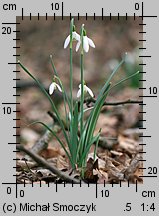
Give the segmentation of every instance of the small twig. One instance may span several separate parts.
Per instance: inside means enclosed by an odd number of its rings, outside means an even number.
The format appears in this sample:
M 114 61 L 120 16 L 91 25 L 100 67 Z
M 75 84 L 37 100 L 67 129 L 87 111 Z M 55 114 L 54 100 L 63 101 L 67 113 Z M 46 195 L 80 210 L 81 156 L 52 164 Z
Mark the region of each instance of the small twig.
M 102 105 L 105 106 L 115 106 L 129 104 L 141 104 L 144 102 L 142 101 L 136 100 L 132 100 L 128 99 L 128 100 L 116 102 L 106 102 Z M 85 102 L 88 107 L 90 103 L 95 103 L 96 101 L 96 99 L 92 98 L 87 98 L 85 101 Z
M 38 153 L 43 150 L 46 149 L 47 149 L 48 145 L 48 144 L 52 138 L 52 135 L 50 131 L 46 131 L 42 137 L 38 140 L 32 148 L 31 150 L 33 151 L 31 152 Z
M 17 145 L 17 150 L 21 151 L 27 154 L 28 155 L 36 162 L 40 165 L 41 165 L 49 170 L 53 173 L 55 174 L 64 180 L 66 180 L 68 182 L 78 184 L 80 183 L 80 181 L 71 177 L 72 176 L 69 176 L 60 171 L 55 167 L 49 164 L 41 157 L 28 150 L 21 145 Z
M 47 113 L 53 120 L 55 124 L 58 124 L 58 120 L 55 114 L 50 111 L 47 112 Z
M 52 135 L 50 131 L 47 130 L 41 138 L 37 141 L 35 143 L 31 148 L 30 151 L 35 154 L 37 154 L 42 151 L 42 150 L 47 149 L 48 145 L 48 144 L 51 140 L 52 139 Z M 30 160 L 30 158 L 27 154 L 26 159 L 29 160 Z
M 47 149 L 48 147 L 49 142 L 52 140 L 53 136 L 51 132 L 47 130 L 46 131 L 42 137 L 37 141 L 36 142 L 32 147 L 30 150 L 32 153 L 37 154 L 39 153 L 43 150 Z M 58 121 L 56 116 L 52 113 L 49 111 L 48 110 L 48 114 L 53 120 L 52 130 L 54 130 L 54 132 L 58 133 L 61 129 L 62 128 L 56 127 L 58 125 Z M 28 160 L 31 158 L 27 155 L 26 159 Z
M 26 166 L 29 172 L 35 177 L 38 177 L 36 175 L 31 169 L 28 165 L 27 163 L 27 159 L 24 159 Z

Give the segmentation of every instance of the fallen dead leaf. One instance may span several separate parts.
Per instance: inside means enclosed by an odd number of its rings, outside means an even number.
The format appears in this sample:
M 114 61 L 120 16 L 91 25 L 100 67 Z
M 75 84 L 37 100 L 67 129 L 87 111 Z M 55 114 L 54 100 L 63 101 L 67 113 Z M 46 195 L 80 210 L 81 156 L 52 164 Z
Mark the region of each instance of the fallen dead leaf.
M 136 140 L 129 138 L 126 137 L 122 135 L 119 135 L 118 138 L 119 147 L 120 147 L 125 150 L 131 154 L 135 153 L 134 154 L 139 151 L 143 149 L 142 148 Z
M 26 169 L 35 167 L 37 164 L 36 162 L 27 161 L 23 160 L 17 160 L 16 164 L 17 168 L 18 166 L 17 171 L 20 167 L 22 169 Z
M 84 176 L 86 181 L 90 182 L 91 183 L 97 182 L 98 178 L 98 175 L 94 175 L 93 173 L 93 169 L 94 170 L 98 169 L 98 158 L 95 162 L 92 158 L 89 158 L 87 162 L 87 164 Z
M 68 170 L 69 168 L 69 164 L 67 160 L 65 158 L 60 155 L 58 155 L 56 162 L 56 167 L 60 170 L 66 170 L 64 169 Z
M 98 167 L 99 169 L 104 168 L 105 168 L 105 163 L 106 165 L 105 161 L 100 158 L 96 155 L 95 158 L 95 160 L 94 159 L 94 153 L 89 153 L 88 156 L 87 161 L 89 161 L 89 159 L 93 159 L 92 160 L 96 161 L 97 159 L 98 161 Z
M 108 181 L 108 176 L 107 172 L 104 171 L 100 169 L 101 170 L 96 169 L 94 170 L 93 171 L 93 175 L 97 175 L 98 177 L 98 182 L 99 184 L 103 184 L 103 183 Z
M 59 154 L 60 156 L 60 150 L 57 148 L 51 147 L 46 149 L 45 149 L 40 152 L 40 156 L 41 156 L 46 159 L 58 157 Z
M 120 156 L 124 154 L 122 152 L 118 152 L 114 150 L 109 151 L 114 155 L 116 156 Z

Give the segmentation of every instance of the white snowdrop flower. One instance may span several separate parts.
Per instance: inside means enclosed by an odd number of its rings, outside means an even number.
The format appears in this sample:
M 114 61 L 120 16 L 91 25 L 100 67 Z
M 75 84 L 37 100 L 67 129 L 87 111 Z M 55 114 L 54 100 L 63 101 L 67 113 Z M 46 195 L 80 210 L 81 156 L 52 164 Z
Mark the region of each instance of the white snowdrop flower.
M 83 88 L 84 90 L 84 94 L 88 93 L 91 97 L 94 97 L 94 95 L 91 89 L 89 88 L 84 84 Z M 81 83 L 79 86 L 79 89 L 77 93 L 77 97 L 78 99 L 81 95 Z
M 60 86 L 55 82 L 54 83 L 53 81 L 49 87 L 49 94 L 52 95 L 54 91 L 54 90 L 58 89 L 61 93 L 62 91 L 62 90 Z
M 86 36 L 83 36 L 83 48 L 86 53 L 89 51 L 89 46 L 90 46 L 94 48 L 95 48 L 95 44 L 94 44 L 93 40 L 92 40 Z M 76 52 L 77 52 L 81 44 L 81 40 L 79 40 L 76 46 Z
M 76 48 L 76 53 L 78 51 L 81 44 L 81 43 L 80 39 L 77 43 Z
M 86 53 L 87 52 L 89 51 L 89 46 L 93 47 L 94 48 L 95 48 L 95 44 L 94 43 L 91 39 L 86 36 L 84 36 L 83 39 L 83 47 Z
M 80 35 L 74 31 L 72 33 L 72 39 L 77 40 L 75 41 L 80 41 Z M 69 46 L 70 40 L 70 34 L 65 40 L 64 45 L 64 49 L 67 48 L 68 44 Z

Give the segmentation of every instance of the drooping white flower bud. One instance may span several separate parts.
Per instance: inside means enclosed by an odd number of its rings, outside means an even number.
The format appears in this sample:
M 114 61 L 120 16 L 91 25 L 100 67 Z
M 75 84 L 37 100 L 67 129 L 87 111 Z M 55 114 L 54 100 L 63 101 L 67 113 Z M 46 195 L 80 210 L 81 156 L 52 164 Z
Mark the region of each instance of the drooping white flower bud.
M 55 82 L 52 82 L 49 87 L 49 94 L 52 95 L 57 88 L 61 93 L 62 91 L 62 90 L 60 86 Z
M 84 90 L 84 94 L 88 93 L 91 97 L 94 97 L 94 95 L 91 89 L 84 84 L 83 88 Z M 79 86 L 79 89 L 77 93 L 77 97 L 78 99 L 81 95 L 81 83 Z

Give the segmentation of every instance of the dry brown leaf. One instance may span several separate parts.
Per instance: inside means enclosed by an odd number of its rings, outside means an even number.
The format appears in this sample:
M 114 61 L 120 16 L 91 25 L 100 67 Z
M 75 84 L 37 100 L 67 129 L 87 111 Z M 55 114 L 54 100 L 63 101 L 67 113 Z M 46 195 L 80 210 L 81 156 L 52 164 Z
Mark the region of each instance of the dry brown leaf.
M 136 171 L 138 168 L 140 164 L 141 155 L 139 154 L 135 155 L 135 156 L 131 161 L 129 166 L 125 169 L 124 174 L 127 179 L 128 179 L 132 176 L 133 176 Z
M 105 164 L 106 164 L 104 160 L 101 159 L 97 156 L 95 156 L 95 161 L 98 160 L 98 167 L 99 169 L 104 168 L 105 168 Z M 90 157 L 93 161 L 94 159 L 94 153 L 89 153 L 88 156 L 87 161 L 89 161 Z
M 103 183 L 108 181 L 108 173 L 102 170 L 103 169 L 97 170 L 99 169 L 94 169 L 93 171 L 93 175 L 98 175 L 98 182 L 99 184 L 103 184 Z
M 114 150 L 109 151 L 114 155 L 117 156 L 122 156 L 124 154 L 122 152 L 118 152 Z
M 122 130 L 122 135 L 123 135 L 132 139 L 138 140 L 139 139 L 139 135 L 142 135 L 141 129 L 140 131 L 139 128 L 129 128 L 127 129 L 123 131 Z
M 41 156 L 46 159 L 57 157 L 58 157 L 59 154 L 60 156 L 60 150 L 57 148 L 52 147 L 45 149 L 40 152 L 40 156 Z
M 96 128 L 95 133 L 98 133 L 99 129 L 99 128 L 103 128 L 102 129 L 101 135 L 105 137 L 109 136 L 110 138 L 110 136 L 115 137 L 117 136 L 117 131 L 116 131 L 118 123 L 118 118 L 117 120 L 116 116 L 109 115 L 109 116 L 105 114 L 101 113 L 99 116 L 99 117 Z
M 129 166 L 131 158 L 130 160 L 130 157 L 125 153 L 124 153 L 120 156 L 116 156 L 115 160 L 120 164 L 117 165 L 121 164 L 125 166 L 125 167 Z
M 52 172 L 47 169 L 45 169 L 39 168 L 41 169 L 37 169 L 35 173 L 36 175 L 37 173 L 40 178 L 40 176 L 42 177 L 46 176 L 45 177 L 50 175 L 51 173 L 52 176 L 56 176 L 56 175 L 52 173 Z
M 16 165 L 18 168 L 17 169 L 21 168 L 22 169 L 26 169 L 35 167 L 37 164 L 36 162 L 32 162 L 23 160 L 17 160 Z
M 65 158 L 60 155 L 58 155 L 56 163 L 56 167 L 60 170 L 70 169 L 69 168 L 69 164 L 66 160 Z
M 142 148 L 137 141 L 133 140 L 135 139 L 128 138 L 122 135 L 119 135 L 118 138 L 118 142 L 120 147 L 128 152 L 132 154 L 135 153 L 136 153 L 140 150 L 142 149 Z
M 124 180 L 124 175 L 121 171 L 120 169 L 119 171 L 119 169 L 115 167 L 111 161 L 107 159 L 106 164 L 106 168 L 110 178 L 113 178 L 117 180 Z
M 94 170 L 98 169 L 98 159 L 94 162 L 95 161 L 91 158 L 89 158 L 87 162 L 87 164 L 85 172 L 85 180 L 89 181 L 90 183 L 97 182 L 98 178 L 98 175 L 94 175 L 93 173 L 93 169 Z
M 35 181 L 34 184 L 46 184 L 46 182 L 44 181 Z

